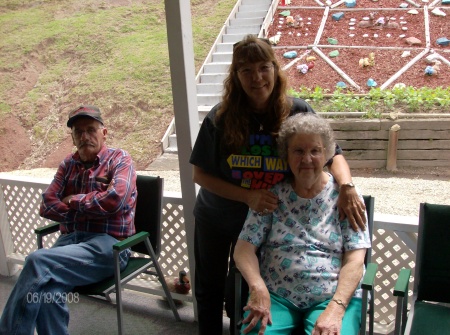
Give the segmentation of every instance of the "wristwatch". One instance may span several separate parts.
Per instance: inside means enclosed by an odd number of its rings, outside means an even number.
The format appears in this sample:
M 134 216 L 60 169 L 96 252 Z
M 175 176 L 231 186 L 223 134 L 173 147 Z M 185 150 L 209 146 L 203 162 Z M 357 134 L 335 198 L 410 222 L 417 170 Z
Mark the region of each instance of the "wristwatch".
M 345 187 L 347 187 L 354 188 L 355 186 L 353 182 L 347 182 L 349 183 L 345 183 L 340 186 L 340 188 Z

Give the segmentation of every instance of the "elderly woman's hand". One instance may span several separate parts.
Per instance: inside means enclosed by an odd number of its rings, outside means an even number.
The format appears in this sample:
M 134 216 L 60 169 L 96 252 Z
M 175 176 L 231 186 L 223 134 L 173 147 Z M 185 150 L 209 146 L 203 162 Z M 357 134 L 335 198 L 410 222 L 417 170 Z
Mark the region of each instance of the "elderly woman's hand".
M 257 324 L 260 319 L 261 323 L 258 335 L 264 334 L 267 324 L 272 324 L 270 309 L 271 304 L 270 301 L 270 295 L 265 285 L 258 287 L 250 287 L 250 296 L 246 306 L 244 307 L 244 311 L 250 311 L 247 317 L 243 320 L 243 324 L 249 324 L 243 331 L 244 334 L 246 334 L 252 330 Z
M 313 330 L 311 335 L 340 335 L 341 333 L 342 319 L 344 315 L 345 311 L 340 305 L 335 304 L 331 302 L 324 311 L 318 318 L 316 322 Z
M 272 213 L 276 209 L 278 205 L 278 197 L 271 192 L 265 189 L 261 189 L 257 190 L 252 190 L 248 191 L 247 200 L 246 202 L 250 209 L 259 213 L 264 214 Z
M 359 197 L 354 187 L 342 187 L 339 193 L 338 204 L 337 202 L 339 213 L 339 219 L 344 220 L 346 216 L 348 220 L 353 229 L 353 230 L 357 231 L 359 227 L 362 231 L 366 229 L 365 204 Z

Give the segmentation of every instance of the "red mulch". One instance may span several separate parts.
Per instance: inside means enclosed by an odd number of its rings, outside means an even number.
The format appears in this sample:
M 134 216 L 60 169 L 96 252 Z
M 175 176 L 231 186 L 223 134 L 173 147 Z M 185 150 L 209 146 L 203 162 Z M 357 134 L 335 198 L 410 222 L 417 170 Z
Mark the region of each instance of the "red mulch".
M 290 84 L 295 89 L 304 86 L 309 88 L 320 87 L 331 92 L 335 90 L 337 82 L 343 81 L 351 91 L 364 93 L 371 89 L 366 84 L 368 79 L 374 79 L 378 87 L 389 82 L 384 88 L 391 88 L 397 83 L 415 87 L 450 87 L 449 65 L 450 61 L 450 46 L 439 46 L 435 41 L 441 37 L 450 38 L 450 8 L 439 7 L 448 15 L 444 17 L 431 14 L 431 7 L 425 15 L 425 3 L 421 1 L 419 7 L 410 5 L 405 9 L 398 8 L 402 1 L 384 0 L 376 2 L 369 0 L 357 0 L 357 5 L 353 8 L 347 8 L 344 2 L 335 8 L 336 0 L 329 11 L 322 31 L 319 35 L 322 18 L 325 17 L 326 9 L 313 0 L 292 0 L 290 7 L 279 7 L 272 23 L 268 29 L 268 38 L 281 33 L 280 41 L 275 48 L 280 63 L 285 66 L 294 60 L 283 57 L 285 52 L 295 50 L 299 56 L 309 51 L 309 56 L 316 57 L 313 68 L 304 74 L 297 71 L 297 65 L 307 63 L 304 56 L 287 70 Z M 375 19 L 391 17 L 391 22 L 396 22 L 399 28 L 390 28 L 383 26 L 367 28 L 359 27 L 359 22 L 369 16 L 372 12 Z M 425 68 L 429 65 L 425 58 L 434 52 L 439 53 L 448 63 L 442 62 L 435 75 L 425 75 Z M 291 16 L 303 19 L 297 27 L 287 26 L 285 17 L 278 14 L 288 9 Z M 375 55 L 374 64 L 366 67 L 359 67 L 360 58 L 368 57 L 372 51 Z M 408 37 L 418 38 L 422 44 L 411 46 L 405 42 Z M 341 11 L 345 14 L 339 21 L 333 20 L 332 15 Z M 339 69 L 337 71 L 321 57 L 321 53 Z M 327 55 L 334 50 L 339 50 L 339 56 L 332 58 Z M 353 85 L 337 72 L 341 71 L 356 84 Z M 333 45 L 328 42 L 328 38 L 335 38 L 339 44 Z M 413 61 L 423 50 L 428 50 L 421 57 Z M 407 65 L 409 66 L 403 74 L 398 73 Z M 418 14 L 407 13 L 412 9 L 416 9 Z M 405 51 L 409 51 L 411 55 L 402 57 Z M 294 6 L 308 6 L 308 8 L 299 8 Z M 317 46 L 318 52 L 311 47 Z M 425 27 L 429 21 L 429 30 Z

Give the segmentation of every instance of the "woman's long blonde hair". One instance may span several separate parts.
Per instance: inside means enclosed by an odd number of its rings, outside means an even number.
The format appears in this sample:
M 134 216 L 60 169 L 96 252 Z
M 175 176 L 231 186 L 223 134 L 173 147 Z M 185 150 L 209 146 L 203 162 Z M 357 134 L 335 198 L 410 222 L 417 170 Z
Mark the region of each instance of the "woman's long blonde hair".
M 222 103 L 217 114 L 217 123 L 223 130 L 223 149 L 227 152 L 235 152 L 245 145 L 249 135 L 250 114 L 252 109 L 249 100 L 240 83 L 237 72 L 242 65 L 247 63 L 266 62 L 270 62 L 274 65 L 275 77 L 274 88 L 270 98 L 263 124 L 265 129 L 276 136 L 282 122 L 289 116 L 291 103 L 286 97 L 287 79 L 276 58 L 273 50 L 268 40 L 258 38 L 252 35 L 248 35 L 241 41 L 234 45 L 232 62 L 229 69 L 229 74 L 224 83 L 224 91 Z

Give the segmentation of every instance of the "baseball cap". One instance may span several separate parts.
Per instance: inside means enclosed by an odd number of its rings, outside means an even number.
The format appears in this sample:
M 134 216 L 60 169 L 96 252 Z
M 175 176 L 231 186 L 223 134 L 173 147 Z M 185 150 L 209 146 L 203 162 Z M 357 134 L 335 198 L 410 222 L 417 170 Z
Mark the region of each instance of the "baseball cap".
M 69 114 L 69 118 L 67 122 L 67 127 L 71 128 L 73 124 L 78 118 L 83 117 L 89 117 L 94 119 L 98 121 L 103 125 L 104 124 L 103 119 L 102 119 L 100 110 L 98 107 L 89 105 L 80 105 L 80 106 L 72 110 Z

